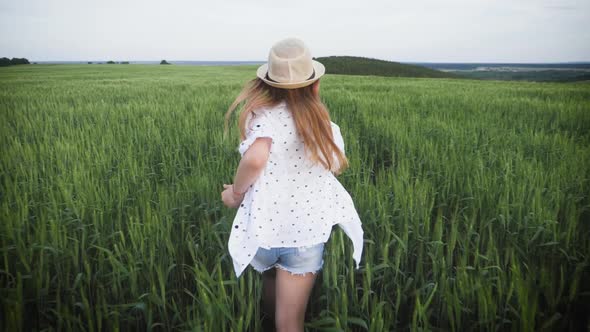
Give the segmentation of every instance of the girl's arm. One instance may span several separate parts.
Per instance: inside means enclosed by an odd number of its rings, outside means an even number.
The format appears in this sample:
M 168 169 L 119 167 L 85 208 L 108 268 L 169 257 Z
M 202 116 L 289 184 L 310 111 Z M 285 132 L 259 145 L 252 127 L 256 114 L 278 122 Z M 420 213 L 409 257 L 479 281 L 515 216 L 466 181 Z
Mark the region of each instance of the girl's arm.
M 270 153 L 272 138 L 268 137 L 259 137 L 252 144 L 244 154 L 238 166 L 234 180 L 233 187 L 234 192 L 239 193 L 245 193 L 248 189 L 257 179 L 262 171 L 266 166 Z

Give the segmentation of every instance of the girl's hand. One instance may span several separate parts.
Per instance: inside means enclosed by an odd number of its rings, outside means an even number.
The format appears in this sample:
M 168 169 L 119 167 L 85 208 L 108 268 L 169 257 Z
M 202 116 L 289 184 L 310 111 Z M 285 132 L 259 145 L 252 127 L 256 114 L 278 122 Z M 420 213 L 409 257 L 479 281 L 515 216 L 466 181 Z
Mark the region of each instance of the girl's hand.
M 235 195 L 233 189 L 233 185 L 223 184 L 224 188 L 224 189 L 221 194 L 221 198 L 224 204 L 229 208 L 236 208 L 240 205 L 243 200 L 245 193 L 240 195 Z

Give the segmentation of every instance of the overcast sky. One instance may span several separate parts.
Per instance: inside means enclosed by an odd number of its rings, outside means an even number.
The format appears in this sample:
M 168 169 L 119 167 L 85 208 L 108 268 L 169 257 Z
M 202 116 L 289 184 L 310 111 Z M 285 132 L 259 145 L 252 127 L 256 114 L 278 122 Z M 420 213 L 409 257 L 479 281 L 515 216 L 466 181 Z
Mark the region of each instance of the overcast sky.
M 0 57 L 24 57 L 32 61 L 63 60 L 191 60 L 238 60 L 265 61 L 273 43 L 283 38 L 292 36 L 301 38 L 308 44 L 313 56 L 345 55 L 362 56 L 404 62 L 537 62 L 590 61 L 590 0 L 424 0 L 388 1 L 300 0 L 290 1 L 268 0 L 251 1 L 149 0 L 134 1 L 118 0 L 0 0 Z

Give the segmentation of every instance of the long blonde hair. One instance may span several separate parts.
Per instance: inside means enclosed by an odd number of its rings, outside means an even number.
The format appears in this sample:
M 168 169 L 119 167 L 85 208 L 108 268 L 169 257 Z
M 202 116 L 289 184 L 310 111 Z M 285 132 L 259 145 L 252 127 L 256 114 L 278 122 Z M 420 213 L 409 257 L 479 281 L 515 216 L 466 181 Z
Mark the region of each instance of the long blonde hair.
M 239 115 L 238 125 L 240 132 L 240 139 L 244 141 L 246 134 L 246 121 L 250 113 L 262 107 L 272 107 L 285 100 L 294 120 L 298 132 L 304 143 L 304 148 L 311 152 L 311 158 L 314 163 L 321 162 L 326 169 L 331 170 L 337 175 L 341 174 L 349 165 L 347 158 L 340 150 L 334 140 L 329 112 L 319 97 L 313 90 L 314 84 L 319 84 L 319 82 L 297 89 L 283 89 L 274 87 L 267 84 L 257 77 L 248 82 L 231 105 L 225 115 L 225 122 L 224 137 L 227 136 L 229 123 L 232 113 L 245 100 L 244 110 Z M 334 165 L 333 154 L 338 158 L 338 168 L 333 170 Z M 319 159 L 319 153 L 323 154 L 325 160 Z

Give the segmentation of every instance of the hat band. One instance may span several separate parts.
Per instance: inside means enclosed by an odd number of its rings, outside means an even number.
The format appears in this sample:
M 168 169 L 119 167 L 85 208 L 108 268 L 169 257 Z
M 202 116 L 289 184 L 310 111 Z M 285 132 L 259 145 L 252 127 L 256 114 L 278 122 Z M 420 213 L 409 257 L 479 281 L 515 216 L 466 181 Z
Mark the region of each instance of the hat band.
M 268 70 L 265 76 L 265 80 L 266 79 L 273 82 L 277 83 L 281 83 L 280 84 L 283 82 L 279 82 L 274 80 L 269 77 L 268 72 Z M 315 69 L 314 67 L 312 74 L 306 81 L 314 78 L 315 76 Z

